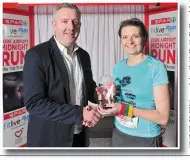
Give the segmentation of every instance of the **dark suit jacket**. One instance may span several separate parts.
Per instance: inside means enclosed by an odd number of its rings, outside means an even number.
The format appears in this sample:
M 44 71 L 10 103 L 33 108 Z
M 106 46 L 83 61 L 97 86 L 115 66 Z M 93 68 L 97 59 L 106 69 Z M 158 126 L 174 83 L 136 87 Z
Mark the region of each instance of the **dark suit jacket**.
M 48 41 L 38 45 L 30 49 L 26 52 L 24 69 L 23 73 L 24 83 L 24 99 L 25 105 L 29 114 L 29 118 L 27 138 L 27 145 L 30 147 L 67 147 L 72 146 L 74 131 L 74 124 L 81 124 L 83 117 L 83 107 L 87 105 L 88 101 L 89 100 L 95 103 L 94 99 L 98 100 L 95 90 L 96 85 L 92 77 L 91 64 L 89 55 L 86 51 L 81 48 L 77 49 L 77 54 L 79 62 L 82 67 L 84 77 L 83 94 L 83 106 L 73 105 L 69 104 L 69 98 L 70 93 L 69 84 L 69 80 L 67 70 L 63 58 L 55 41 L 53 37 Z

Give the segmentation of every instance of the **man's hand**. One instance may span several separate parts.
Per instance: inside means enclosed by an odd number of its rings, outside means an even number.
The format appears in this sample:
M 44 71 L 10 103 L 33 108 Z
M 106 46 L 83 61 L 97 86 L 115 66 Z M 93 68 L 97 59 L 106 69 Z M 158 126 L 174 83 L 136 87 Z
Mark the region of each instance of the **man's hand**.
M 97 110 L 92 107 L 93 106 L 88 105 L 88 106 L 83 108 L 83 125 L 85 125 L 87 127 L 94 127 L 98 122 L 101 117 L 101 115 Z

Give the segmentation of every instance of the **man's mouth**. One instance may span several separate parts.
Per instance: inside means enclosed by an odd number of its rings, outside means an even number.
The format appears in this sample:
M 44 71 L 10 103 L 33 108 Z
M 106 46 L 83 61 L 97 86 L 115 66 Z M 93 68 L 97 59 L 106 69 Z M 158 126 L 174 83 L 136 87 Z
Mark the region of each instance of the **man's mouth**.
M 73 36 L 76 34 L 74 33 L 65 33 L 66 35 Z

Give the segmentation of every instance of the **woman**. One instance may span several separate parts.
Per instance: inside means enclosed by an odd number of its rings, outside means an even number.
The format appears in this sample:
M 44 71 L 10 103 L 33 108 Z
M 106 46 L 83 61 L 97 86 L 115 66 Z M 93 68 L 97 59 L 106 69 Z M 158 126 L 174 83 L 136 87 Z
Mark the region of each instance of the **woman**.
M 115 114 L 115 127 L 113 131 L 112 140 L 112 147 L 162 147 L 161 125 L 166 125 L 169 119 L 170 107 L 170 101 L 168 85 L 168 79 L 167 72 L 163 63 L 156 59 L 150 56 L 145 54 L 143 51 L 148 37 L 148 33 L 144 25 L 140 20 L 136 18 L 131 18 L 133 19 L 126 20 L 121 23 L 119 30 L 119 37 L 121 38 L 122 46 L 125 51 L 128 55 L 128 58 L 121 61 L 114 66 L 113 72 L 113 76 L 115 84 L 117 89 L 116 98 L 116 103 L 107 104 L 104 108 L 100 105 L 98 109 L 102 115 L 113 113 Z M 118 90 L 120 91 L 118 95 Z

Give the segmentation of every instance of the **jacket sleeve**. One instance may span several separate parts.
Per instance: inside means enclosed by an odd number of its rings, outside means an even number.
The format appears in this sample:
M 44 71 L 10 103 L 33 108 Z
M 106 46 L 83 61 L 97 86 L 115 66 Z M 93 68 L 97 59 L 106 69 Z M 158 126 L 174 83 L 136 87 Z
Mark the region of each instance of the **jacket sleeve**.
M 34 51 L 30 50 L 26 52 L 24 70 L 23 69 L 24 90 L 24 101 L 27 111 L 32 115 L 36 115 L 41 117 L 45 119 L 60 122 L 66 124 L 80 124 L 82 123 L 83 113 L 83 107 L 77 105 L 63 104 L 59 104 L 55 102 L 48 98 L 48 87 L 46 83 L 46 76 L 44 67 L 42 59 L 39 54 L 38 54 Z

